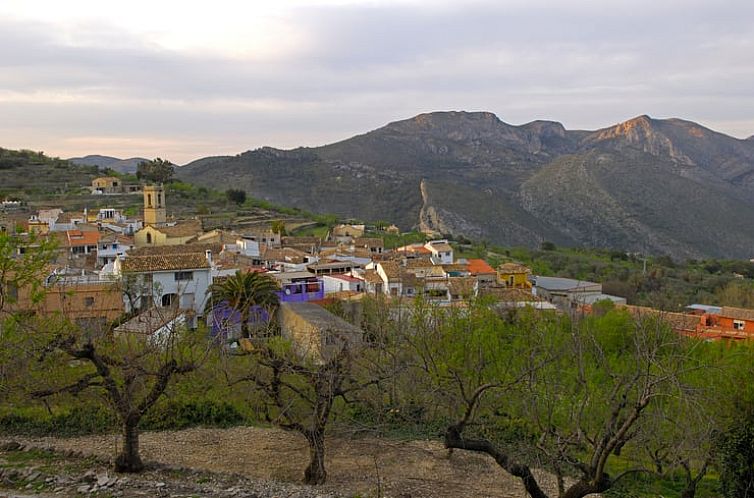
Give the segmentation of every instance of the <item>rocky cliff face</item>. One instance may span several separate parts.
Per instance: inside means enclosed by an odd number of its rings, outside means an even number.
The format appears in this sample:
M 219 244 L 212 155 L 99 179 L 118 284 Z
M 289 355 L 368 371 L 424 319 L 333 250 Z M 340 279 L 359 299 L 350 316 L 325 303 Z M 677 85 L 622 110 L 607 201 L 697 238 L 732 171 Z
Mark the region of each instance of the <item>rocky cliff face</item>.
M 520 126 L 509 125 L 488 112 L 435 112 L 388 124 L 384 127 L 328 146 L 282 151 L 266 148 L 229 158 L 198 162 L 178 170 L 179 177 L 221 188 L 245 188 L 251 195 L 302 208 L 369 220 L 388 219 L 407 229 L 416 227 L 437 232 L 459 234 L 511 245 L 535 245 L 544 240 L 565 244 L 620 248 L 695 257 L 704 255 L 749 257 L 754 247 L 754 139 L 738 140 L 690 122 L 676 119 L 658 120 L 644 115 L 597 131 L 572 131 L 553 121 L 536 121 Z

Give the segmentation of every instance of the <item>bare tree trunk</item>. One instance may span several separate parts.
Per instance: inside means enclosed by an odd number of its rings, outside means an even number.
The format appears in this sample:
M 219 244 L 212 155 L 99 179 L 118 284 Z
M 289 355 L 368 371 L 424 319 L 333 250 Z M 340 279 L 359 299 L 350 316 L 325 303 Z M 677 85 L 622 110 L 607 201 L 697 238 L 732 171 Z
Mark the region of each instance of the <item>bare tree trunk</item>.
M 686 486 L 683 490 L 681 494 L 680 498 L 695 498 L 697 483 L 696 481 L 687 482 Z
M 327 474 L 325 468 L 325 452 L 324 431 L 318 430 L 314 430 L 305 434 L 310 450 L 310 461 L 305 471 L 304 483 L 314 485 L 324 484 L 326 480 Z
M 132 473 L 136 473 L 140 472 L 144 469 L 144 465 L 140 457 L 139 448 L 139 439 L 138 420 L 135 421 L 127 419 L 123 425 L 123 445 L 122 450 L 115 461 L 115 468 L 116 472 Z

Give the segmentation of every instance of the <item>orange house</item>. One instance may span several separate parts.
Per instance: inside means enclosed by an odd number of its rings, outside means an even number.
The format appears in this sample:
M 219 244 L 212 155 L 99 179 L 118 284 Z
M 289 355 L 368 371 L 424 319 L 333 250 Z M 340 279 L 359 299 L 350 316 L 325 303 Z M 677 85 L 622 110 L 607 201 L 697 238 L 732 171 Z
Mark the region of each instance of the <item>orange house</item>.
M 125 312 L 122 290 L 117 282 L 102 281 L 93 276 L 74 275 L 76 276 L 61 275 L 53 273 L 45 279 L 44 285 L 40 289 L 41 298 L 35 300 L 31 286 L 19 288 L 8 288 L 7 292 L 14 302 L 7 305 L 7 312 L 27 312 L 49 317 L 62 316 L 82 326 L 90 326 L 105 327 L 109 323 L 118 318 Z

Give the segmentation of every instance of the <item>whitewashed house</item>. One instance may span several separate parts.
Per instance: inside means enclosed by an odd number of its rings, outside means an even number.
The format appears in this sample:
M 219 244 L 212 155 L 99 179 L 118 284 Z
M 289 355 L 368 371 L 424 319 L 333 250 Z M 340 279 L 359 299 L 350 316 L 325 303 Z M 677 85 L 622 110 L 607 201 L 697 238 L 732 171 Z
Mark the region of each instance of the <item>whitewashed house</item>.
M 114 273 L 124 280 L 124 298 L 127 312 L 135 308 L 146 309 L 153 306 L 166 308 L 175 307 L 185 310 L 192 310 L 195 316 L 203 316 L 209 289 L 212 282 L 211 269 L 211 254 L 195 252 L 176 254 L 157 251 L 151 254 L 142 251 L 137 255 L 129 255 L 114 262 Z
M 424 247 L 431 252 L 431 259 L 436 264 L 452 264 L 454 260 L 453 248 L 450 245 L 447 240 L 434 240 L 426 243 Z

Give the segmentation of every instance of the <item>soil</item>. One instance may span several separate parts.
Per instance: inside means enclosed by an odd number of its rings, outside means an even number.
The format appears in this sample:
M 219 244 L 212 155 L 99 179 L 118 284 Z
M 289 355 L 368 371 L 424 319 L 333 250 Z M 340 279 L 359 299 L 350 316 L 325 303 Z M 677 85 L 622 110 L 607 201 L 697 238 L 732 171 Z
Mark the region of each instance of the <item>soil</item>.
M 331 437 L 326 440 L 328 483 L 317 488 L 318 492 L 353 497 L 407 498 L 420 497 L 452 498 L 469 497 L 525 498 L 526 494 L 517 480 L 504 472 L 488 456 L 455 450 L 451 455 L 438 441 L 404 441 L 370 438 Z M 256 480 L 292 484 L 300 484 L 309 455 L 305 440 L 297 434 L 274 429 L 249 427 L 238 427 L 229 429 L 191 429 L 179 431 L 144 432 L 141 436 L 141 450 L 144 461 L 207 472 L 236 475 Z M 107 459 L 114 458 L 119 440 L 117 435 L 98 435 L 70 438 L 14 438 L 26 446 L 52 447 L 59 451 L 70 452 Z M 546 489 L 553 491 L 554 482 L 549 476 L 542 474 Z

